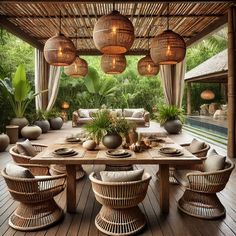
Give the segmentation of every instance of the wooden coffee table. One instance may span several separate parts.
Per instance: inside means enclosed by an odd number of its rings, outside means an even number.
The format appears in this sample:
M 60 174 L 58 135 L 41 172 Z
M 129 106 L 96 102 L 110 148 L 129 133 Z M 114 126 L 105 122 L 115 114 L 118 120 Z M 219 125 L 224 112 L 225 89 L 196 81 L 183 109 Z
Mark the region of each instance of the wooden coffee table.
M 132 156 L 128 158 L 110 158 L 105 155 L 106 149 L 102 148 L 92 151 L 85 150 L 82 146 L 78 144 L 58 143 L 49 146 L 30 160 L 31 164 L 42 164 L 46 165 L 53 164 L 61 164 L 66 165 L 67 175 L 67 212 L 72 213 L 76 212 L 76 165 L 80 164 L 84 165 L 89 164 L 105 164 L 116 165 L 123 164 L 127 165 L 134 164 L 149 164 L 159 165 L 160 187 L 160 206 L 162 213 L 169 213 L 169 165 L 190 165 L 194 164 L 201 163 L 200 159 L 196 157 L 186 150 L 184 150 L 184 155 L 180 157 L 166 157 L 159 154 L 158 149 L 151 149 L 144 151 L 140 153 L 132 153 Z M 63 148 L 61 147 L 72 148 L 78 152 L 78 154 L 74 156 L 70 157 L 63 157 L 53 154 L 53 151 L 58 148 Z M 164 146 L 175 147 L 181 149 L 183 148 L 177 144 L 170 142 Z

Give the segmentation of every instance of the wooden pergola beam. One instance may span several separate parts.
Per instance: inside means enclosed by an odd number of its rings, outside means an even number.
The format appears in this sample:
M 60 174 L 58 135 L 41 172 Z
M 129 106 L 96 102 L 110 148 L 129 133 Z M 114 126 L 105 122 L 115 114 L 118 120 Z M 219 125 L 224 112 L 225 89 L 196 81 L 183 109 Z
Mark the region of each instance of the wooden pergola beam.
M 40 50 L 43 50 L 43 47 L 44 45 L 38 41 L 38 40 L 31 36 L 26 33 L 15 25 L 9 21 L 3 16 L 0 16 L 0 27 L 4 28 L 5 29 L 9 32 L 26 42 L 30 44 L 32 46 Z
M 18 0 L 20 1 L 14 0 L 2 0 L 1 3 L 28 3 L 26 4 L 33 3 L 112 3 L 115 1 L 113 0 L 101 0 L 103 1 L 96 0 L 98 1 L 92 0 Z M 150 3 L 189 3 L 189 0 L 177 0 L 173 1 L 167 0 L 150 0 L 152 1 L 147 1 Z M 191 1 L 191 3 L 223 3 L 227 2 L 231 3 L 235 3 L 235 1 L 231 1 L 215 0 L 211 0 L 207 1 L 203 0 L 193 0 L 195 1 Z M 148 3 L 144 0 L 121 0 L 123 1 L 119 1 L 119 3 Z
M 104 15 L 96 15 L 90 14 L 92 15 L 61 15 L 63 16 L 57 15 L 51 15 L 43 16 L 35 15 L 37 16 L 23 15 L 18 15 L 20 16 L 12 15 L 6 15 L 6 18 L 11 19 L 33 19 L 31 20 L 38 19 L 42 20 L 53 19 L 58 19 L 61 17 L 66 19 L 69 18 L 73 19 L 76 18 L 88 18 L 86 17 L 92 18 L 96 18 L 96 19 Z M 143 18 L 143 17 L 148 18 L 158 17 L 163 18 L 169 17 L 170 18 L 202 18 L 221 17 L 225 15 L 219 14 L 190 14 L 186 15 L 180 14 L 172 14 L 166 15 L 168 14 L 155 15 L 149 14 L 147 15 L 126 15 L 126 17 L 131 18 L 131 17 L 136 18 L 140 17 Z
M 186 42 L 187 47 L 189 47 L 198 42 L 204 38 L 210 35 L 211 35 L 220 28 L 227 24 L 228 20 L 228 19 L 227 15 L 224 15 L 217 20 L 212 23 L 204 29 L 204 30 L 197 34 Z
M 81 55 L 88 56 L 101 56 L 102 54 L 99 50 L 93 49 L 83 49 L 85 50 L 81 49 L 83 50 L 77 50 L 77 54 L 81 56 Z M 143 50 L 139 49 L 141 50 L 130 50 L 126 53 L 124 54 L 127 55 L 133 55 L 142 56 L 147 54 L 150 52 L 147 50 Z

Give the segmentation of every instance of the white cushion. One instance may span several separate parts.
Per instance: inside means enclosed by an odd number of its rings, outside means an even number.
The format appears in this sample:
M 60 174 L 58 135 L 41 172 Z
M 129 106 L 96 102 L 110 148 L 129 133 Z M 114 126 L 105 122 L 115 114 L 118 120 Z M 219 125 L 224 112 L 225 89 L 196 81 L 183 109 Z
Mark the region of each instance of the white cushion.
M 134 113 L 132 115 L 133 118 L 142 118 L 143 116 L 143 112 L 141 111 L 134 111 Z
M 89 110 L 87 109 L 79 109 L 78 113 L 81 118 L 89 118 L 90 117 L 89 112 Z
M 140 170 L 126 171 L 101 171 L 100 173 L 102 181 L 107 182 L 124 182 L 137 181 L 142 179 L 142 177 L 144 170 L 142 169 L 138 169 Z
M 207 172 L 215 171 L 219 170 L 224 169 L 226 157 L 221 155 L 211 155 L 213 156 L 208 156 L 204 163 L 204 171 Z
M 208 151 L 207 156 L 208 157 L 209 156 L 218 155 L 217 151 L 214 149 L 212 149 Z
M 31 143 L 27 138 L 24 142 L 17 142 L 16 145 L 18 153 L 24 155 L 33 157 L 36 156 L 37 153 Z
M 194 138 L 190 144 L 189 149 L 189 150 L 191 153 L 195 153 L 203 149 L 205 144 L 204 142 L 199 141 L 195 139 Z
M 141 112 L 143 115 L 144 113 L 145 112 L 143 108 L 137 108 L 129 109 L 127 108 L 123 110 L 124 117 L 132 117 L 132 116 L 134 112 Z
M 34 178 L 34 176 L 29 169 L 25 168 L 26 167 L 19 166 L 13 163 L 8 163 L 6 166 L 6 174 L 12 177 L 21 178 Z

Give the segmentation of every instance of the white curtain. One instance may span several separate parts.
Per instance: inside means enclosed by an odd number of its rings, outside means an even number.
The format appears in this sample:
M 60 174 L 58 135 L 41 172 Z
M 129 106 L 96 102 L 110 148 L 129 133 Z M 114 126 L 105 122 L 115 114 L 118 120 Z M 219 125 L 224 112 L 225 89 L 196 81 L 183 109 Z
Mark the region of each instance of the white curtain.
M 39 94 L 36 98 L 35 100 L 36 104 L 36 108 L 37 110 L 42 109 L 48 110 L 52 109 L 56 100 L 58 93 L 59 88 L 61 71 L 60 67 L 51 66 L 45 61 L 44 57 L 43 52 L 37 49 L 36 48 L 35 55 L 35 91 L 36 93 L 47 89 L 48 91 L 47 93 Z
M 61 68 L 59 67 L 54 66 L 50 66 L 49 75 L 48 93 L 48 104 L 46 110 L 48 111 L 52 109 L 54 105 L 58 94 L 60 82 Z
M 160 65 L 160 74 L 161 80 L 163 87 L 165 98 L 167 104 L 171 104 L 180 107 L 182 106 L 182 101 L 184 89 L 184 83 L 185 71 L 186 67 L 185 58 L 183 61 L 175 65 Z

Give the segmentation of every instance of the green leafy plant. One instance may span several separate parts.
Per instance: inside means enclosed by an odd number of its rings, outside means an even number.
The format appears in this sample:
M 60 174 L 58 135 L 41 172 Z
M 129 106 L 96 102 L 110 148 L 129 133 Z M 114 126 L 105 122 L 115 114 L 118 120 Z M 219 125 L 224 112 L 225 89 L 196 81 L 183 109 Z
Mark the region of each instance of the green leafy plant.
M 51 109 L 51 110 L 46 112 L 47 116 L 47 119 L 51 119 L 59 117 L 61 117 L 61 115 L 59 111 L 56 109 L 55 108 Z
M 166 121 L 178 119 L 183 123 L 184 121 L 184 117 L 183 110 L 174 105 L 170 105 L 165 104 L 158 106 L 158 112 L 156 116 L 157 119 L 160 123 L 160 125 L 164 125 Z
M 24 114 L 27 107 L 30 103 L 39 93 L 34 93 L 31 89 L 31 87 L 29 83 L 26 78 L 25 67 L 21 64 L 22 65 L 19 65 L 14 76 L 11 81 L 9 78 L 5 78 L 4 80 L 0 80 L 0 86 L 2 90 L 3 95 L 9 102 L 16 117 L 20 118 L 24 117 Z M 41 92 L 45 92 L 47 91 L 43 91 Z
M 121 135 L 126 135 L 130 129 L 134 127 L 133 123 L 129 122 L 123 118 L 112 116 L 109 110 L 105 109 L 103 109 L 93 114 L 92 121 L 84 126 L 85 130 L 89 133 L 96 142 L 99 143 L 103 136 L 107 134 L 108 133 L 117 133 Z

